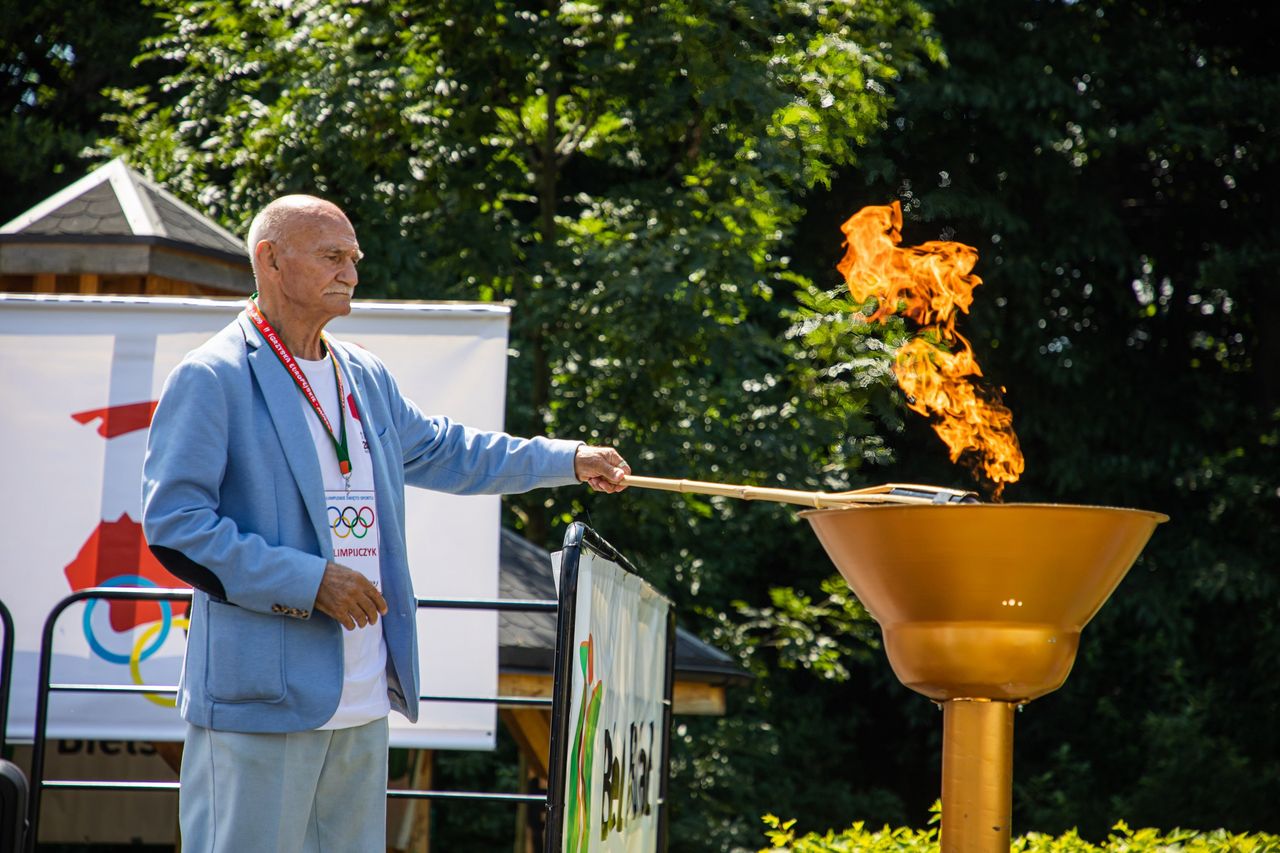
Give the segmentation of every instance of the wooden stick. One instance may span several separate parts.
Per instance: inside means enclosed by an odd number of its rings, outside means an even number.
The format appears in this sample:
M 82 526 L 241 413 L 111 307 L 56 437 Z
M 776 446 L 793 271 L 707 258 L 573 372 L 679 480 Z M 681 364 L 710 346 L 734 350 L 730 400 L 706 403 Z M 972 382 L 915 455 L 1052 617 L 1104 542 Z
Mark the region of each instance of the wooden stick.
M 968 493 L 932 487 L 886 485 L 838 493 L 816 492 L 678 479 L 672 479 L 627 475 L 623 481 L 626 485 L 640 488 L 728 497 L 745 500 L 759 500 L 793 504 L 817 508 L 831 508 L 890 503 L 913 504 L 930 504 L 938 502 L 931 497 L 903 494 L 891 494 L 891 490 L 912 488 L 926 492 L 962 496 Z

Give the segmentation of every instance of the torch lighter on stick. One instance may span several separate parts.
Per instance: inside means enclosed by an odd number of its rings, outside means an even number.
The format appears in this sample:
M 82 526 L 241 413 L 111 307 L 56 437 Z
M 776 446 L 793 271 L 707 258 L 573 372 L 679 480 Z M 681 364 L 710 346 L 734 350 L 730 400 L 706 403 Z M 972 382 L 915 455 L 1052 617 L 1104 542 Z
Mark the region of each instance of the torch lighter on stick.
M 627 475 L 622 482 L 630 487 L 727 497 L 745 500 L 759 500 L 799 505 L 816 508 L 837 508 L 884 504 L 937 504 L 978 502 L 977 493 L 932 486 L 909 484 L 886 484 L 848 491 L 829 493 L 679 479 L 673 479 Z

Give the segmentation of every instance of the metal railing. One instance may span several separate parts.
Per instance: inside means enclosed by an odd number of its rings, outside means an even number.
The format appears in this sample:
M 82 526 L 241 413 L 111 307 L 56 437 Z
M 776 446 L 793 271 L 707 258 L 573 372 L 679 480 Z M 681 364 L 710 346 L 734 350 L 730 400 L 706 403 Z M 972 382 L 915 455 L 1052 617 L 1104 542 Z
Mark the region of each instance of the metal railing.
M 15 634 L 13 621 L 10 612 L 5 604 L 0 600 L 0 623 L 3 627 L 3 652 L 0 658 L 0 753 L 2 753 L 6 744 L 9 705 L 12 680 L 14 649 L 13 649 Z
M 191 601 L 192 591 L 185 589 L 95 587 L 79 591 L 61 600 L 46 618 L 43 629 L 37 687 L 37 702 L 27 819 L 27 850 L 34 853 L 38 833 L 42 795 L 45 790 L 134 791 L 179 791 L 180 782 L 44 778 L 45 753 L 48 741 L 49 702 L 53 693 L 95 693 L 117 695 L 177 695 L 177 685 L 126 685 L 91 683 L 51 682 L 55 627 L 59 619 L 70 606 L 83 601 L 99 599 L 136 602 Z M 386 793 L 389 798 L 497 802 L 549 805 L 550 795 L 495 792 L 389 788 Z M 553 600 L 476 599 L 417 599 L 417 609 L 448 609 L 556 613 L 560 602 Z M 553 710 L 553 729 L 557 717 L 554 698 L 498 695 L 490 697 L 419 695 L 420 701 L 492 704 L 498 707 L 539 707 Z M 6 637 L 3 665 L 5 675 L 0 710 L 7 704 L 13 630 L 7 611 L 0 606 Z M 0 713 L 0 723 L 8 718 Z
M 40 809 L 44 790 L 178 790 L 178 782 L 81 780 L 45 780 L 43 775 L 48 734 L 48 707 L 52 693 L 176 694 L 177 686 L 123 685 L 72 683 L 51 683 L 54 635 L 58 619 L 68 607 L 82 601 L 101 599 L 138 602 L 189 601 L 192 594 L 190 590 L 162 589 L 134 589 L 114 587 L 95 587 L 78 591 L 60 601 L 47 616 L 43 627 L 36 690 L 37 700 L 28 804 L 27 850 L 34 853 L 38 838 Z
M 0 761 L 2 765 L 4 790 L 0 794 L 0 851 L 20 851 L 25 843 L 27 820 L 26 802 L 27 788 L 25 778 L 20 769 L 3 759 L 8 723 L 8 713 L 12 682 L 15 633 L 12 617 L 6 605 L 0 600 L 0 623 L 3 627 L 3 652 L 0 658 Z

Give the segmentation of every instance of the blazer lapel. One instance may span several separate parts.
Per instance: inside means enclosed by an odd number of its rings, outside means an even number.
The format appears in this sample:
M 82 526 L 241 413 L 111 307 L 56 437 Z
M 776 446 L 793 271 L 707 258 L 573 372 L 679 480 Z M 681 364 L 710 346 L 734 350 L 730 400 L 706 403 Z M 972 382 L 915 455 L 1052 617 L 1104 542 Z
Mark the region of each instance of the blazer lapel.
M 292 378 L 275 353 L 268 347 L 245 313 L 240 318 L 248 347 L 248 361 L 261 390 L 287 462 L 314 528 L 324 556 L 330 556 L 331 545 L 325 511 L 323 479 L 303 409 L 299 401 L 299 392 Z

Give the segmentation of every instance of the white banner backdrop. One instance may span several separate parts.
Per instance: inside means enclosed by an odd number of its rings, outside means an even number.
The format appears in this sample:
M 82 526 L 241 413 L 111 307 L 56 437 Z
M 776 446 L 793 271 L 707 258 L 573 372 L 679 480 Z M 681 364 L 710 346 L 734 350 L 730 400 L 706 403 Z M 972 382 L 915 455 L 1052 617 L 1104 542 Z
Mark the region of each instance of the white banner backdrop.
M 660 826 L 660 777 L 663 767 L 665 674 L 670 602 L 645 581 L 582 545 L 578 565 L 570 700 L 561 851 L 568 853 L 651 853 L 658 849 Z
M 0 566 L 0 597 L 14 615 L 14 680 L 7 736 L 24 742 L 33 738 L 39 651 L 44 620 L 56 603 L 76 590 L 97 585 L 180 586 L 151 556 L 140 533 L 140 477 L 147 427 L 165 377 L 183 356 L 233 319 L 244 303 L 240 300 L 165 298 L 0 296 L 0 451 L 4 456 L 0 509 L 11 535 Z M 403 392 L 426 412 L 444 414 L 481 429 L 502 429 L 509 310 L 494 305 L 356 302 L 352 315 L 330 323 L 329 332 L 378 354 L 397 378 Z M 102 601 L 73 604 L 56 623 L 52 682 L 175 686 L 185 640 L 186 605 Z M 406 504 L 409 558 L 419 597 L 497 597 L 500 502 L 496 496 L 454 497 L 410 488 Z M 497 617 L 493 612 L 423 610 L 418 617 L 423 691 L 434 695 L 493 696 L 497 690 Z M 104 740 L 182 740 L 184 729 L 170 696 L 55 693 L 50 698 L 49 738 Z M 487 704 L 425 703 L 417 726 L 392 713 L 392 745 L 465 749 L 492 748 L 497 711 Z

